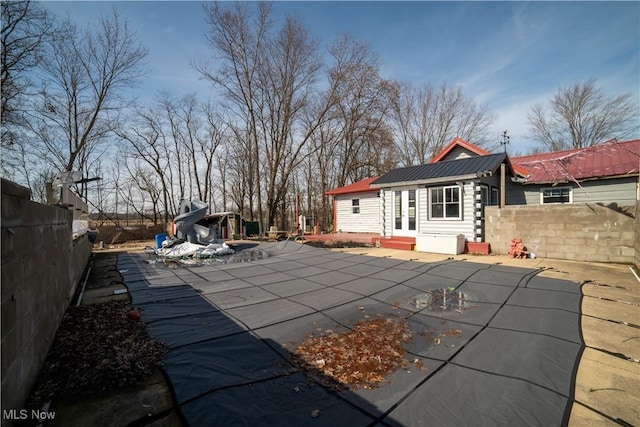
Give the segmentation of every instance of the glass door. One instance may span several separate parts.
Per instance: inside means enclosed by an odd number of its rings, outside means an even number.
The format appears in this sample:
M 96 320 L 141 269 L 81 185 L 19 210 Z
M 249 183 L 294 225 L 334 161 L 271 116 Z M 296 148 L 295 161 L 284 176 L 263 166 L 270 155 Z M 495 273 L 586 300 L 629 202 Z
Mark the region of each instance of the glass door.
M 417 228 L 417 198 L 415 189 L 409 190 L 398 190 L 394 191 L 393 215 L 394 225 L 394 235 L 403 236 L 415 236 Z

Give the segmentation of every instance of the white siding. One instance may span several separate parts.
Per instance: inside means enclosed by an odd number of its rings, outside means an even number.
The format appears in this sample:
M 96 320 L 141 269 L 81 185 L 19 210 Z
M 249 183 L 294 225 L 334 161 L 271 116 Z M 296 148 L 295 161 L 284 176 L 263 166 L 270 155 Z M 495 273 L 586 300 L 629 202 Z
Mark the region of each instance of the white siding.
M 419 207 L 420 211 L 419 222 L 419 233 L 454 234 L 452 235 L 464 234 L 469 241 L 474 241 L 474 182 L 465 182 L 463 187 L 462 196 L 462 220 L 429 220 L 428 213 L 428 188 L 421 188 L 419 191 Z M 436 185 L 432 187 L 438 187 L 442 185 Z
M 336 213 L 337 231 L 346 232 L 380 233 L 380 200 L 375 192 L 369 192 L 365 193 L 358 193 L 336 196 Z M 360 212 L 357 214 L 353 214 L 352 203 L 352 199 L 359 199 L 359 204 Z

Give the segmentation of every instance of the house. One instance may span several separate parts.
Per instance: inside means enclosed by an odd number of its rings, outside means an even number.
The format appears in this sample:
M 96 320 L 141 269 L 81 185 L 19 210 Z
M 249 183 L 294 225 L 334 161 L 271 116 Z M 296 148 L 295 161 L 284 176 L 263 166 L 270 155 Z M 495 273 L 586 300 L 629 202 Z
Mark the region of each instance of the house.
M 634 205 L 639 198 L 640 140 L 620 142 L 608 142 L 588 148 L 523 156 L 511 159 L 504 153 L 492 154 L 481 148 L 459 138 L 455 138 L 427 164 L 395 169 L 377 178 L 370 178 L 326 193 L 334 196 L 334 222 L 337 230 L 380 233 L 380 246 L 411 249 L 428 240 L 448 239 L 446 253 L 459 253 L 461 239 L 466 242 L 466 250 L 488 254 L 489 248 L 485 239 L 484 206 L 501 205 L 596 202 L 605 204 Z
M 378 233 L 380 229 L 379 213 L 380 215 L 379 189 L 375 188 L 370 185 L 378 177 L 372 177 L 359 181 L 355 183 L 328 191 L 326 194 L 333 197 L 333 231 L 359 233 Z
M 585 148 L 568 150 L 517 157 L 511 159 L 514 167 L 524 169 L 529 172 L 525 180 L 518 183 L 510 183 L 507 188 L 507 204 L 587 203 L 615 204 L 621 206 L 634 206 L 639 198 L 638 183 L 640 160 L 640 139 L 621 142 L 611 141 Z
M 405 241 L 408 248 L 416 242 L 420 251 L 420 240 L 449 239 L 445 244 L 458 248 L 432 252 L 459 253 L 466 242 L 484 243 L 484 207 L 488 205 L 499 205 L 501 200 L 501 188 L 505 188 L 505 183 L 518 175 L 505 153 L 491 154 L 457 137 L 450 143 L 428 164 L 395 169 L 383 175 L 371 183 L 371 186 L 380 190 L 380 245 L 385 246 L 391 241 Z M 481 252 L 488 252 L 487 244 Z

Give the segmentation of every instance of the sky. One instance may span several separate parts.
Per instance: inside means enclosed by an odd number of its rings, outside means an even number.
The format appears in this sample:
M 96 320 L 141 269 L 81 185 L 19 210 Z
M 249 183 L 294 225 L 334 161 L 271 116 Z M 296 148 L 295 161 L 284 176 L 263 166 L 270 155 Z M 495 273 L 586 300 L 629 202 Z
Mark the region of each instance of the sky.
M 559 89 L 592 78 L 609 96 L 630 93 L 639 101 L 640 95 L 640 2 L 438 2 L 422 1 L 400 2 L 372 1 L 337 2 L 327 1 L 281 1 L 272 3 L 275 20 L 290 15 L 299 18 L 324 51 L 344 32 L 370 44 L 380 57 L 382 77 L 416 84 L 462 86 L 464 94 L 493 111 L 498 116 L 492 132 L 498 142 L 505 129 L 510 137 L 509 153 L 525 154 L 534 143 L 528 139 L 527 113 L 534 104 L 549 101 Z M 142 100 L 151 103 L 162 89 L 179 96 L 195 92 L 202 100 L 216 96 L 212 88 L 190 64 L 195 60 L 211 60 L 213 56 L 204 36 L 207 30 L 201 3 L 192 1 L 131 1 L 123 2 L 89 1 L 82 2 L 48 1 L 42 5 L 58 16 L 67 16 L 81 27 L 95 23 L 101 14 L 109 14 L 115 7 L 149 51 L 147 62 L 149 73 L 138 90 Z

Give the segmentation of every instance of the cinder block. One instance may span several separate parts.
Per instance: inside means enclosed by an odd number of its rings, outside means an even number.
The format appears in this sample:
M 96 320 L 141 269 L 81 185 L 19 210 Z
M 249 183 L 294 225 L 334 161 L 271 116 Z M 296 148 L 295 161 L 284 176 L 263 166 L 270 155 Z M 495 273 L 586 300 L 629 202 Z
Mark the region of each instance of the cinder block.
M 2 339 L 1 344 L 2 348 L 1 357 L 1 366 L 2 382 L 4 383 L 6 377 L 11 375 L 11 372 L 14 367 L 19 350 L 19 342 L 17 338 L 17 331 L 12 328 Z
M 582 250 L 588 243 L 587 239 L 576 238 L 572 236 L 566 236 L 564 244 L 568 246 L 569 247 L 574 247 L 578 250 Z
M 624 230 L 622 231 L 621 232 L 621 239 L 623 240 L 634 241 L 635 239 L 635 235 L 634 231 L 630 230 Z
M 549 237 L 545 239 L 545 242 L 548 244 L 560 245 L 560 246 L 565 244 L 567 243 L 565 238 L 561 237 Z
M 634 248 L 626 246 L 618 245 L 620 246 L 612 246 L 610 249 L 610 255 L 617 256 L 632 258 L 635 254 L 635 252 Z
M 590 257 L 589 261 L 592 262 L 604 262 L 602 263 L 612 262 L 610 255 L 607 255 L 599 253 L 591 256 Z
M 596 254 L 597 252 L 597 246 L 593 245 L 586 244 L 580 249 L 581 253 L 588 255 Z
M 561 252 L 555 251 L 557 252 L 548 252 L 546 255 L 547 258 L 560 259 L 567 259 L 566 256 L 567 256 L 566 252 Z
M 4 339 L 6 335 L 16 327 L 17 317 L 17 306 L 12 294 L 8 295 L 9 296 L 2 295 L 2 308 L 1 312 L 2 330 L 2 339 Z
M 598 234 L 597 231 L 587 230 L 582 226 L 581 225 L 581 230 L 577 231 L 574 232 L 574 236 L 577 238 L 583 238 L 589 240 L 595 240 L 595 236 Z
M 566 250 L 568 251 L 564 252 L 564 259 L 575 261 L 576 259 L 576 253 L 572 250 Z
M 3 193 L 1 198 L 2 202 L 1 210 L 2 218 L 2 228 L 9 227 L 14 227 L 22 225 L 23 221 L 21 216 L 22 214 L 22 203 L 20 199 L 15 197 L 8 196 Z
M 565 218 L 558 218 L 559 221 L 561 219 L 561 221 L 555 222 L 550 222 L 546 224 L 546 228 L 550 230 L 563 230 L 565 229 L 565 225 L 564 221 L 567 219 Z

